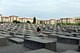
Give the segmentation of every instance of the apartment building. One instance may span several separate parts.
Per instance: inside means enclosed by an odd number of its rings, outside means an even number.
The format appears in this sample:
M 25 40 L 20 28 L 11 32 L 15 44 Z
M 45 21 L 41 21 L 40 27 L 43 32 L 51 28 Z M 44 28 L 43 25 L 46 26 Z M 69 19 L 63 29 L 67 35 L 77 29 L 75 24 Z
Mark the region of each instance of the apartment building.
M 56 19 L 50 19 L 49 22 L 49 24 L 55 24 L 56 23 Z
M 80 23 L 80 16 L 76 17 L 74 17 L 76 23 Z
M 30 21 L 32 23 L 33 22 L 33 18 L 25 17 L 26 18 L 21 18 L 18 16 L 12 16 L 6 17 L 2 17 L 1 13 L 0 15 L 0 22 L 13 22 L 15 20 L 22 22 L 25 22 Z M 45 20 L 40 20 L 36 19 L 37 24 L 43 23 L 44 24 L 55 24 L 56 20 L 55 19 Z
M 9 23 L 9 17 L 2 17 L 2 21 L 7 23 L 8 21 Z
M 56 20 L 56 23 L 61 23 L 61 20 Z
M 69 18 L 62 18 L 58 20 L 54 19 L 46 20 L 40 20 L 36 19 L 37 24 L 43 23 L 44 24 L 49 24 L 62 23 L 76 23 L 80 22 L 80 15 L 79 17 Z M 0 14 L 0 22 L 13 22 L 15 20 L 22 22 L 25 22 L 30 21 L 32 23 L 33 22 L 33 18 L 28 17 L 22 18 L 21 18 L 18 16 L 12 16 L 6 17 L 2 17 L 2 14 Z
M 0 22 L 2 22 L 2 14 L 0 14 Z
M 72 18 L 62 18 L 58 20 L 57 19 L 57 23 L 75 23 L 75 20 Z
M 56 19 L 52 19 L 48 20 L 37 20 L 37 24 L 55 24 L 56 23 Z
M 19 16 L 9 16 L 8 20 L 9 18 L 9 22 L 13 22 L 15 20 L 19 21 Z
M 20 23 L 21 22 L 25 22 L 30 21 L 32 23 L 33 22 L 33 18 L 19 18 Z
M 2 14 L 0 14 L 0 22 L 13 22 L 15 20 L 22 22 L 27 22 L 28 21 L 33 22 L 33 18 L 28 18 L 30 17 L 26 18 L 28 17 L 24 18 L 20 18 L 19 16 L 12 16 L 6 17 L 2 17 Z

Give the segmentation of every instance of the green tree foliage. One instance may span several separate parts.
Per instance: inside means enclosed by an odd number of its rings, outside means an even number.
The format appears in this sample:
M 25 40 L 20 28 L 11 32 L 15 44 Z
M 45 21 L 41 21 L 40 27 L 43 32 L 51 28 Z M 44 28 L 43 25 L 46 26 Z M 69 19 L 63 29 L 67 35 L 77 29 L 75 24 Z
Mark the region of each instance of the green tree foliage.
M 57 23 L 57 25 L 80 25 L 80 22 L 76 23 Z
M 14 20 L 13 23 L 22 23 L 20 21 Z
M 71 23 L 57 23 L 57 25 L 74 25 Z
M 27 23 L 32 23 L 29 21 L 27 21 Z
M 33 24 L 36 24 L 36 17 L 34 17 L 33 20 Z
M 61 25 L 61 23 L 57 23 L 57 25 Z
M 71 23 L 66 23 L 66 25 L 74 25 Z
M 40 24 L 43 24 L 43 21 L 40 21 Z
M 79 23 L 76 23 L 76 25 L 80 25 L 80 21 Z

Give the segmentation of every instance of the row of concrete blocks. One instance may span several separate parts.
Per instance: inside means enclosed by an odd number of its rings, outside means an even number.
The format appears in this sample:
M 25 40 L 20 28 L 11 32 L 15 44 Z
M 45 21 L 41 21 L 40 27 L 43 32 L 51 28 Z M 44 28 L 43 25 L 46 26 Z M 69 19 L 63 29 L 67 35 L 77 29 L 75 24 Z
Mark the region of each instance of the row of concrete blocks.
M 35 38 L 31 37 L 27 37 L 29 38 L 25 38 L 24 40 L 19 38 L 10 38 L 8 39 L 16 43 L 23 43 L 24 41 L 24 47 L 26 47 L 34 50 L 44 48 L 54 51 L 56 51 L 56 41 L 47 40 L 38 38 L 33 37 Z M 6 44 L 7 40 L 6 42 L 4 41 L 0 41 L 4 43 L 3 44 L 1 43 L 3 46 L 5 42 Z M 0 39 L 2 38 L 2 40 L 6 40 L 2 37 Z
M 36 37 L 28 36 L 26 37 L 24 38 L 26 39 L 16 38 L 9 38 L 10 41 L 20 44 L 20 43 L 24 43 L 24 47 L 26 47 L 34 50 L 44 48 L 54 51 L 56 51 L 56 41 L 48 40 L 42 39 L 37 37 L 36 39 Z
M 41 49 L 32 51 L 26 52 L 23 53 L 27 53 L 80 53 L 76 51 L 72 51 L 70 50 L 71 51 L 59 52 L 54 52 L 47 49 Z

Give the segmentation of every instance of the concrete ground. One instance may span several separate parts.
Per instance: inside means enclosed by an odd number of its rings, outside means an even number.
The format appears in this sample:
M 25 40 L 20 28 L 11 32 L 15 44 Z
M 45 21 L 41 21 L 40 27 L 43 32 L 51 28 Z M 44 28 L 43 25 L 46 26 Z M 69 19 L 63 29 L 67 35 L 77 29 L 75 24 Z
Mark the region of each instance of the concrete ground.
M 60 43 L 55 44 L 58 46 L 56 46 L 57 48 L 57 52 L 63 52 L 68 50 L 72 50 L 77 51 L 78 47 L 78 45 L 70 44 Z
M 13 43 L 9 41 L 9 44 L 6 46 L 1 46 L 0 49 L 0 53 L 22 53 L 27 51 L 31 51 L 31 49 L 27 48 L 24 47 L 23 44 L 19 44 Z

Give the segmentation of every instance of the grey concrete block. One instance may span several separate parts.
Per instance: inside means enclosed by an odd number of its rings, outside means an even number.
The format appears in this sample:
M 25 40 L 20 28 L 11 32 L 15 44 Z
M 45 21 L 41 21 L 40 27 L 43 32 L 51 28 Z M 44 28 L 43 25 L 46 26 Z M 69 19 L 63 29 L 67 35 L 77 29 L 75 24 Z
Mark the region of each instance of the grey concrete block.
M 46 48 L 52 50 L 52 51 L 56 51 L 56 40 L 52 41 L 54 40 L 50 40 L 38 38 L 33 37 L 35 38 L 30 38 L 24 39 L 24 46 L 35 50 L 36 49 Z
M 15 36 L 15 37 L 24 39 L 24 36 L 16 35 Z
M 4 46 L 8 44 L 8 40 L 4 37 L 0 36 L 0 46 Z
M 23 53 L 57 53 L 46 49 L 40 49 L 38 50 L 37 50 L 26 52 Z
M 23 33 L 19 33 L 21 32 L 17 33 L 15 34 L 17 35 L 23 35 Z
M 10 41 L 20 44 L 24 42 L 24 40 L 19 38 L 9 38 Z
M 80 53 L 80 52 L 74 51 L 70 51 L 72 50 L 63 52 L 61 53 Z
M 60 35 L 56 34 L 49 34 L 48 37 L 52 38 L 56 38 Z

